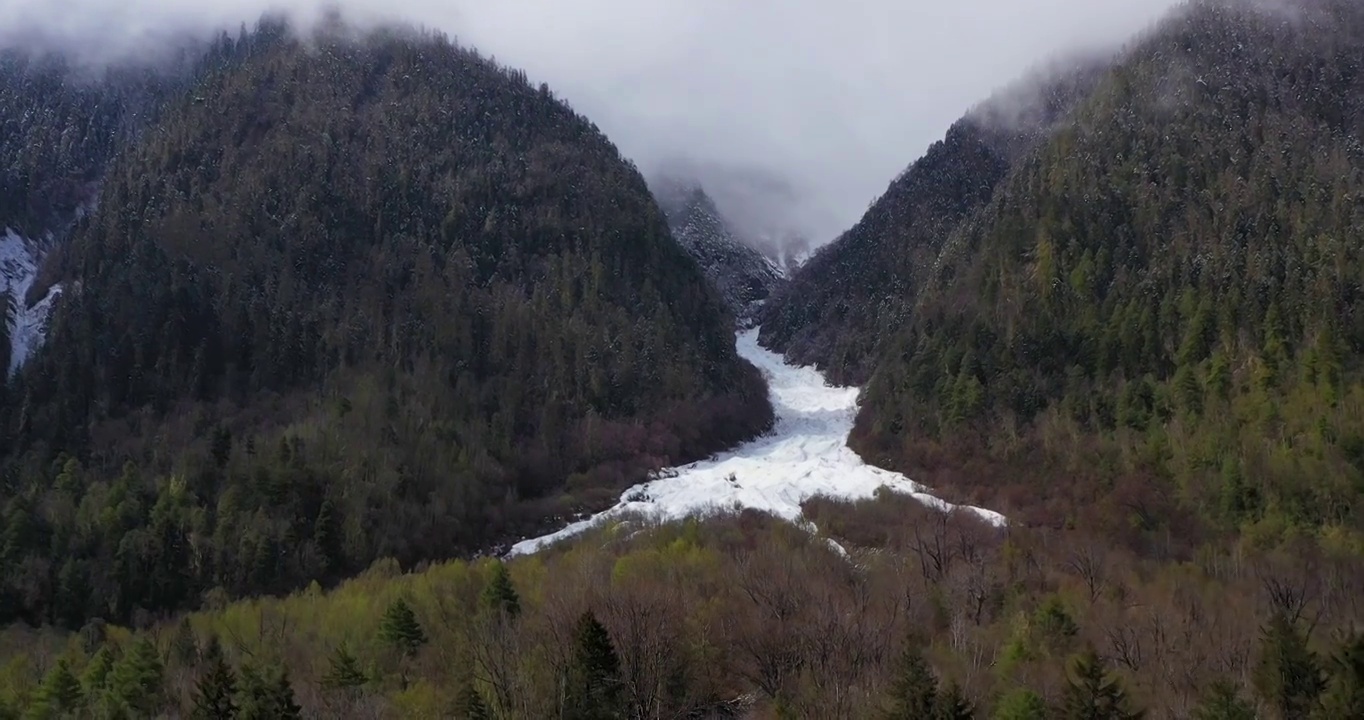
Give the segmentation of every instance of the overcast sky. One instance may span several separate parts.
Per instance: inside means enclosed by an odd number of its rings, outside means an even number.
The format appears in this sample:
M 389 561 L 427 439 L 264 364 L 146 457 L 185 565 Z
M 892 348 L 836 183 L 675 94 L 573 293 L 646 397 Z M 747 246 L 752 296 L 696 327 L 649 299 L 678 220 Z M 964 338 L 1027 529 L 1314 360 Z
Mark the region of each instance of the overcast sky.
M 647 174 L 673 158 L 756 173 L 791 186 L 790 198 L 768 209 L 824 242 L 852 224 L 888 183 L 967 109 L 1037 64 L 1078 51 L 1115 47 L 1177 4 L 1175 0 L 633 0 L 291 0 L 287 4 L 300 17 L 315 16 L 322 5 L 339 5 L 351 19 L 391 18 L 442 29 L 551 85 L 559 95 L 595 121 Z M 40 37 L 101 56 L 156 44 L 170 34 L 253 22 L 264 10 L 284 7 L 266 0 L 0 0 L 0 39 Z

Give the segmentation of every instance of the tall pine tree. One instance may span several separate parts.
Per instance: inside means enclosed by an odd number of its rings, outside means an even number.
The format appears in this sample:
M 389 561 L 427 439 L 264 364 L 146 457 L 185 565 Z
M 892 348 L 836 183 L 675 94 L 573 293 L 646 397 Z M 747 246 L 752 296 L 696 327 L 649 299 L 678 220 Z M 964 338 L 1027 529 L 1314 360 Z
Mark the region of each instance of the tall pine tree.
M 368 678 L 359 665 L 358 661 L 349 651 L 347 647 L 343 642 L 335 651 L 329 661 L 330 667 L 323 679 L 324 686 L 332 688 L 353 691 L 363 686 L 368 682 Z
M 1102 661 L 1093 649 L 1089 648 L 1076 657 L 1072 663 L 1070 677 L 1058 718 L 1065 720 L 1139 720 L 1145 715 L 1140 711 L 1129 710 L 1125 691 L 1117 680 L 1109 677 Z
M 220 643 L 215 637 L 210 639 L 204 653 L 204 659 L 207 666 L 198 680 L 194 697 L 194 705 L 191 716 L 196 720 L 230 720 L 236 717 L 238 708 L 235 701 L 237 686 L 236 675 L 224 658 Z
M 961 687 L 955 682 L 949 682 L 947 686 L 939 693 L 935 701 L 932 720 L 974 720 L 974 708 Z
M 1321 718 L 1364 718 L 1364 635 L 1355 635 L 1345 641 L 1339 651 L 1332 657 L 1327 688 L 1321 699 L 1320 714 Z
M 63 658 L 46 675 L 36 694 L 33 705 L 29 710 L 28 717 L 59 717 L 74 713 L 84 705 L 84 695 L 79 681 L 71 670 L 69 662 Z
M 114 666 L 109 678 L 110 697 L 137 717 L 155 717 L 164 703 L 164 667 L 158 651 L 148 638 L 144 637 L 134 643 L 130 651 Z
M 610 720 L 624 716 L 620 691 L 619 660 L 608 632 L 589 609 L 581 616 L 576 629 L 575 653 L 568 673 L 564 716 L 565 720 Z
M 1241 696 L 1235 684 L 1225 680 L 1220 680 L 1211 684 L 1199 704 L 1192 712 L 1193 720 L 1255 720 L 1255 711 Z
M 1315 653 L 1308 647 L 1307 638 L 1283 613 L 1276 613 L 1262 631 L 1260 656 L 1253 675 L 1254 685 L 1261 698 L 1278 720 L 1301 720 L 1308 717 L 1324 687 L 1320 663 Z
M 891 690 L 892 707 L 886 716 L 888 720 L 913 720 L 932 717 L 938 696 L 938 685 L 937 680 L 922 653 L 918 639 L 911 638 L 899 658 Z
M 516 618 L 520 612 L 519 597 L 511 580 L 508 569 L 505 563 L 499 561 L 494 564 L 491 577 L 482 594 L 482 603 L 488 609 L 501 612 L 510 618 Z
M 427 641 L 425 634 L 416 618 L 415 614 L 405 599 L 399 598 L 388 607 L 380 624 L 380 638 L 401 653 L 405 657 L 413 656 Z

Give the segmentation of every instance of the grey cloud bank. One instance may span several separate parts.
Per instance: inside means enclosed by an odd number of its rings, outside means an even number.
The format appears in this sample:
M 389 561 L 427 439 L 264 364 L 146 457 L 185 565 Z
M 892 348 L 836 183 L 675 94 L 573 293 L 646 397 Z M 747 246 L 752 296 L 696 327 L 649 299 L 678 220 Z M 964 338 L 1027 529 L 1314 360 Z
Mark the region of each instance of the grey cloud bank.
M 147 52 L 181 33 L 201 33 L 255 21 L 263 12 L 285 10 L 305 25 L 334 6 L 351 22 L 401 21 L 440 29 L 551 85 L 558 94 L 591 118 L 647 173 L 682 163 L 716 176 L 767 177 L 779 192 L 760 205 L 752 222 L 799 230 L 821 244 L 852 224 L 888 182 L 970 107 L 1037 65 L 1072 53 L 1114 46 L 1153 23 L 1179 0 L 747 0 L 348 0 L 339 3 L 297 0 L 283 4 L 255 0 L 0 0 L 0 43 L 35 42 L 64 48 L 96 61 Z

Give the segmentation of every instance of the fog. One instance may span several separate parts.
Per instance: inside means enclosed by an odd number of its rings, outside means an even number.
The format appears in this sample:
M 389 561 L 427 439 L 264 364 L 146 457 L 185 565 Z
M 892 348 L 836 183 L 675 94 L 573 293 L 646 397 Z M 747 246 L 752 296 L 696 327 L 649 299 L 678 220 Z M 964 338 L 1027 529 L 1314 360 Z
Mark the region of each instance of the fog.
M 27 42 L 62 48 L 95 62 L 154 52 L 179 35 L 249 24 L 267 10 L 287 10 L 302 24 L 317 18 L 325 7 L 339 7 L 350 22 L 404 21 L 444 31 L 551 85 L 557 94 L 592 119 L 648 174 L 680 166 L 720 189 L 716 198 L 722 209 L 744 215 L 753 228 L 793 229 L 822 244 L 853 223 L 894 177 L 969 108 L 1035 66 L 1076 53 L 1117 47 L 1177 4 L 1177 0 L 838 0 L 346 0 L 340 3 L 294 0 L 287 6 L 259 0 L 0 0 L 0 43 Z

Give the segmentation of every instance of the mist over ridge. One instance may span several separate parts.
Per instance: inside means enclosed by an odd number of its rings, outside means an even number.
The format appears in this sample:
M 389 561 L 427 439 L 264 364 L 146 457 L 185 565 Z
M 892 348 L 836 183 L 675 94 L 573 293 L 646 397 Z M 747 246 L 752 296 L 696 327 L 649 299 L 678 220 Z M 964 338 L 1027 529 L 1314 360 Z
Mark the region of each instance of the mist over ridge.
M 1072 0 L 970 0 L 955 4 L 858 0 L 832 5 L 814 0 L 758 0 L 742 4 L 711 0 L 630 3 L 619 0 L 510 0 L 503 2 L 416 0 L 256 0 L 190 3 L 179 0 L 71 0 L 58 10 L 46 0 L 8 0 L 0 5 L 0 47 L 21 44 L 61 50 L 84 62 L 102 63 L 156 55 L 184 40 L 253 24 L 263 13 L 283 13 L 305 28 L 334 12 L 358 27 L 394 22 L 441 30 L 542 82 L 599 125 L 647 175 L 690 167 L 706 185 L 717 185 L 716 202 L 750 234 L 799 235 L 821 245 L 852 225 L 892 178 L 937 139 L 956 118 L 1033 67 L 1075 54 L 1115 48 L 1179 3 L 1175 0 L 1102 1 Z

